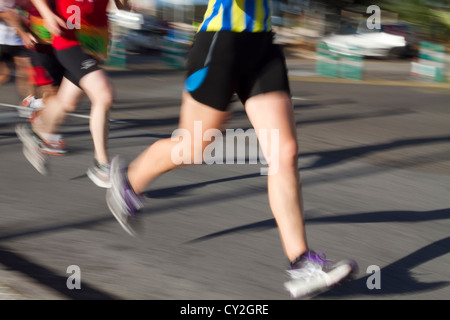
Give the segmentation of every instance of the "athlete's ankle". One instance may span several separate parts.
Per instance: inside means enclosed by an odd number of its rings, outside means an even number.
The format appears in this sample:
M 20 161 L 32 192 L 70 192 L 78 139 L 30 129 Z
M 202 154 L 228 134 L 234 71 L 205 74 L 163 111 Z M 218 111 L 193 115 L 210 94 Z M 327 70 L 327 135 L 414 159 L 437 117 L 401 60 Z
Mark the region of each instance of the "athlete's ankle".
M 104 166 L 109 166 L 110 164 L 110 162 L 108 158 L 102 157 L 94 156 L 94 161 L 97 165 Z
M 128 176 L 128 172 L 129 168 L 127 167 L 123 169 L 124 180 L 128 189 L 132 191 L 135 195 L 140 196 L 141 196 L 141 193 L 137 192 L 133 187 L 130 181 Z
M 35 113 L 35 114 L 30 121 L 32 129 L 37 133 L 46 133 L 46 130 L 44 130 L 44 126 L 41 118 L 40 117 L 39 113 Z

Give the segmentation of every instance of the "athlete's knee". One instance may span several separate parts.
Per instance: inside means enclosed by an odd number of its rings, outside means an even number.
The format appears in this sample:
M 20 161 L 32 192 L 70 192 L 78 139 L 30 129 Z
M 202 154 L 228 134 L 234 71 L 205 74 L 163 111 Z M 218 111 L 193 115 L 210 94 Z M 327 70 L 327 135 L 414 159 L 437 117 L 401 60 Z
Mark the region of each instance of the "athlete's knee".
M 99 107 L 110 109 L 114 99 L 114 94 L 113 87 L 103 70 L 99 70 L 86 75 L 80 82 L 81 88 L 86 92 L 92 104 Z
M 44 106 L 48 109 L 53 110 L 50 112 L 73 112 L 77 109 L 77 104 L 69 99 L 67 99 L 58 92 L 54 95 L 52 95 L 44 97 L 43 102 Z
M 96 95 L 91 97 L 91 102 L 93 107 L 97 108 L 101 108 L 105 110 L 106 111 L 110 110 L 113 103 L 113 95 L 112 91 L 108 90 L 105 90 Z
M 56 100 L 60 105 L 65 112 L 72 112 L 76 111 L 77 108 L 77 104 L 62 100 Z
M 298 170 L 298 147 L 297 143 L 295 139 L 286 140 L 279 144 L 272 144 L 271 150 L 268 150 L 268 154 L 266 156 L 267 170 L 267 174 L 272 175 L 272 174 L 291 175 L 294 171 Z
M 113 101 L 113 96 L 112 92 L 104 92 L 102 95 L 97 98 L 97 103 L 100 104 L 109 110 L 111 108 Z
M 16 57 L 15 59 L 15 63 L 16 67 L 23 69 L 25 69 L 31 66 L 31 63 L 29 58 L 23 57 Z
M 278 156 L 278 160 L 281 167 L 286 167 L 286 168 L 294 166 L 296 166 L 298 162 L 298 144 L 294 136 L 284 141 L 280 141 L 279 145 Z
M 197 144 L 193 142 L 195 141 L 191 141 L 191 146 L 190 150 L 186 149 L 187 152 L 184 153 L 183 160 L 184 164 L 202 164 L 204 160 L 203 156 L 203 152 L 206 146 L 201 145 L 203 144 Z
M 206 141 L 201 141 L 202 134 L 200 138 L 185 129 L 177 129 L 172 136 L 171 140 L 174 144 L 172 147 L 171 154 L 172 162 L 176 165 L 202 164 L 204 160 L 204 149 L 212 142 Z
M 56 95 L 58 91 L 58 86 L 52 85 L 46 85 L 44 86 L 40 86 L 39 89 L 39 94 L 42 98 L 46 99 L 48 98 Z

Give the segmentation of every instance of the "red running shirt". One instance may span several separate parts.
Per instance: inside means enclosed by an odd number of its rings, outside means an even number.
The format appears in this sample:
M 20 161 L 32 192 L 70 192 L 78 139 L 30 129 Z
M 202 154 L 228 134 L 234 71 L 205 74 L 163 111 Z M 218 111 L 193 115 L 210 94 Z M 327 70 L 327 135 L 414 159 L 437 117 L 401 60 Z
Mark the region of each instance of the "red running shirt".
M 52 36 L 50 32 L 48 30 L 45 25 L 45 21 L 41 16 L 39 12 L 31 2 L 32 1 L 28 1 L 26 5 L 26 11 L 28 12 L 29 26 L 31 30 L 34 34 L 36 36 L 46 43 L 51 44 L 52 40 Z
M 56 14 L 66 22 L 68 29 L 63 29 L 61 36 L 54 36 L 53 43 L 53 47 L 57 50 L 64 50 L 75 46 L 80 45 L 90 53 L 102 60 L 106 58 L 109 37 L 108 28 L 107 8 L 109 0 L 55 0 L 55 8 Z

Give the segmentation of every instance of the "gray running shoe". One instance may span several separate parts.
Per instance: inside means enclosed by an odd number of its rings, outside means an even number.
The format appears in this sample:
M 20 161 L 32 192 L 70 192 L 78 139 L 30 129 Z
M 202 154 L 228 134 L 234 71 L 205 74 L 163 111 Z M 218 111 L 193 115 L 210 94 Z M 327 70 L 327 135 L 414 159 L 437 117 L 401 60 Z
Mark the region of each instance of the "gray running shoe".
M 68 152 L 65 148 L 65 142 L 63 139 L 57 140 L 52 140 L 42 139 L 41 137 L 41 144 L 40 148 L 42 153 L 59 156 L 65 155 Z
M 23 105 L 18 108 L 17 109 L 19 117 L 25 118 L 29 118 L 32 114 L 34 111 L 33 105 L 36 100 L 36 98 L 32 95 L 30 95 L 23 99 L 23 100 L 21 104 Z
M 17 135 L 21 141 L 23 145 L 23 153 L 26 158 L 30 163 L 40 174 L 44 175 L 48 175 L 49 172 L 48 167 L 48 157 L 41 152 L 41 144 L 42 142 L 38 135 L 32 130 L 31 125 L 27 123 L 28 124 L 17 124 L 15 130 Z
M 111 188 L 107 190 L 106 197 L 106 201 L 109 209 L 119 223 L 126 232 L 135 237 L 140 227 L 137 217 L 138 212 L 143 208 L 143 197 L 136 194 L 129 184 L 126 175 L 126 167 L 123 160 L 118 155 L 112 159 L 110 174 Z
M 309 250 L 293 263 L 287 272 L 292 279 L 284 284 L 285 287 L 290 293 L 293 298 L 308 298 L 327 290 L 338 283 L 355 275 L 358 268 L 356 262 L 352 260 L 343 260 L 337 263 L 333 263 L 325 258 L 324 254 L 320 255 L 314 252 Z
M 111 186 L 110 179 L 109 174 L 110 176 L 110 165 L 108 164 L 100 164 L 95 158 L 94 161 L 94 165 L 87 170 L 87 176 L 98 186 L 102 188 L 110 188 Z
M 58 136 L 58 138 L 46 139 L 43 138 L 41 134 L 37 134 L 40 140 L 40 149 L 42 153 L 59 156 L 64 155 L 67 153 L 66 149 L 66 144 L 61 134 L 57 135 L 52 135 L 54 136 Z M 35 110 L 29 118 L 29 122 L 31 123 L 31 127 L 33 126 L 36 119 L 37 119 L 38 114 L 37 110 L 36 112 Z

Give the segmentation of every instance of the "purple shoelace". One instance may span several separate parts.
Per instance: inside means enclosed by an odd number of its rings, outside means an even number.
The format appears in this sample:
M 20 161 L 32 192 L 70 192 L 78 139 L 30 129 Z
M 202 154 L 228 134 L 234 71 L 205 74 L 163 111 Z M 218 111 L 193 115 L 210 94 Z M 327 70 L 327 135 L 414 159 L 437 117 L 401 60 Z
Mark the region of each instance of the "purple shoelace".
M 325 255 L 322 251 L 317 253 L 311 250 L 309 250 L 303 254 L 293 262 L 291 264 L 290 269 L 297 269 L 299 264 L 300 266 L 305 259 L 314 263 L 321 264 L 319 265 L 325 266 L 329 266 L 329 263 L 333 260 L 326 259 Z
M 122 187 L 125 203 L 127 207 L 129 210 L 129 214 L 132 216 L 139 212 L 142 206 L 142 201 L 140 197 L 136 194 L 130 185 L 127 178 L 126 173 L 126 168 L 123 173 L 124 177 L 124 179 L 122 183 Z

